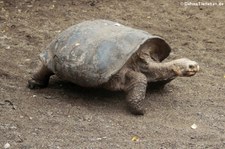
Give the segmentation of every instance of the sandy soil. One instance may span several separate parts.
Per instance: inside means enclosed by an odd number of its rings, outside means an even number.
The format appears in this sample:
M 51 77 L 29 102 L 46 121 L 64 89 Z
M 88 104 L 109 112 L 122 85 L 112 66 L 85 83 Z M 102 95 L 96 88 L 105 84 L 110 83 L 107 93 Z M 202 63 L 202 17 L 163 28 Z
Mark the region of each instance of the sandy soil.
M 225 0 L 220 0 L 224 6 L 186 6 L 171 0 L 120 0 L 66 0 L 62 1 L 56 0 L 17 0 L 0 0 L 0 7 L 0 134 L 0 149 L 8 142 L 13 149 L 41 149 L 105 148 L 194 148 L 221 148 L 225 148 L 225 77 L 225 28 Z M 171 46 L 173 50 L 169 59 L 187 57 L 196 61 L 200 64 L 201 70 L 197 75 L 191 78 L 179 78 L 169 84 L 163 90 L 147 90 L 146 98 L 147 113 L 143 116 L 134 116 L 126 111 L 123 93 L 114 93 L 99 89 L 85 89 L 72 84 L 61 81 L 54 76 L 48 88 L 39 90 L 30 90 L 26 87 L 27 81 L 35 70 L 39 62 L 38 55 L 47 44 L 61 31 L 72 25 L 85 20 L 98 18 L 111 20 L 147 31 L 153 34 L 162 36 Z M 196 129 L 190 128 L 194 124 L 198 125 Z

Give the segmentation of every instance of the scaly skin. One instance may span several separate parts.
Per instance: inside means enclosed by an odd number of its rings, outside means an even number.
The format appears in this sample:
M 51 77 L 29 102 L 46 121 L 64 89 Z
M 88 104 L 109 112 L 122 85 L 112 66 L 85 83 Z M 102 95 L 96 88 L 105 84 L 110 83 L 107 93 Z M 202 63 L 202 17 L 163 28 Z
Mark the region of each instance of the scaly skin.
M 115 75 L 105 84 L 104 83 L 103 87 L 111 90 L 124 90 L 127 94 L 126 99 L 130 112 L 137 115 L 143 115 L 145 111 L 143 105 L 143 101 L 145 97 L 146 88 L 148 83 L 152 83 L 154 84 L 158 83 L 158 87 L 163 86 L 179 76 L 182 77 L 188 77 L 192 76 L 199 71 L 199 67 L 197 63 L 186 58 L 174 60 L 166 63 L 162 63 L 151 61 L 150 62 L 148 58 L 144 60 L 140 60 L 140 56 L 131 58 L 129 62 Z
M 178 59 L 170 62 L 164 63 L 160 63 L 149 59 L 149 57 L 142 56 L 141 54 L 134 54 L 130 59 L 118 73 L 111 77 L 107 83 L 101 85 L 99 86 L 113 91 L 120 90 L 126 92 L 126 101 L 130 112 L 136 115 L 142 115 L 146 112 L 143 106 L 143 101 L 145 98 L 146 89 L 148 83 L 155 82 L 161 82 L 161 85 L 164 85 L 179 76 L 181 77 L 185 76 L 188 77 L 192 76 L 199 71 L 199 67 L 197 63 L 188 59 Z M 50 76 L 53 75 L 53 72 L 43 65 L 37 73 L 33 75 L 32 79 L 28 81 L 28 87 L 31 89 L 42 88 L 47 86 L 49 81 Z
M 147 85 L 147 79 L 145 75 L 139 72 L 133 71 L 128 71 L 126 74 L 126 88 L 124 89 L 127 94 L 126 99 L 130 112 L 136 115 L 143 115 L 145 111 L 144 107 L 143 106 L 143 101 L 145 98 L 146 91 Z

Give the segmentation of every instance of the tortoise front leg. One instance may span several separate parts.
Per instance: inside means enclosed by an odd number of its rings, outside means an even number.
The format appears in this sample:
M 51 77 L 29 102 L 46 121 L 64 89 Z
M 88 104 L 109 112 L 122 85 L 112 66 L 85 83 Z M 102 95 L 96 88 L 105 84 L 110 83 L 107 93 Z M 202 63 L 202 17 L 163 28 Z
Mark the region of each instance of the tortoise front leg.
M 128 105 L 128 107 L 131 113 L 137 115 L 143 115 L 145 112 L 145 110 L 143 106 L 143 101 L 145 98 L 147 84 L 147 80 L 146 76 L 141 73 L 133 71 L 129 71 L 126 73 L 126 77 L 125 90 L 127 94 L 126 96 L 126 100 Z
M 49 70 L 45 65 L 41 65 L 43 66 L 38 70 L 28 82 L 28 88 L 32 89 L 41 88 L 47 87 L 49 80 L 50 76 L 54 74 L 51 70 Z

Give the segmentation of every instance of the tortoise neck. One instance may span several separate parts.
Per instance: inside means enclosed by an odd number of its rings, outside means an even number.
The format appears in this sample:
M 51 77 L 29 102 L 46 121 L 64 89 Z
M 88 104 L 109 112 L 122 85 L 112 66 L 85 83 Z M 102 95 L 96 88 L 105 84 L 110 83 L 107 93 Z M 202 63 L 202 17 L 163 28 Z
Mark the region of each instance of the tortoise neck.
M 173 67 L 174 69 L 173 61 L 169 62 L 162 63 L 158 62 L 151 61 L 147 62 L 147 64 L 143 65 L 140 66 L 140 71 L 144 74 L 145 74 L 148 80 L 148 82 L 154 82 L 167 80 L 171 80 L 177 77 L 177 74 L 175 73 Z

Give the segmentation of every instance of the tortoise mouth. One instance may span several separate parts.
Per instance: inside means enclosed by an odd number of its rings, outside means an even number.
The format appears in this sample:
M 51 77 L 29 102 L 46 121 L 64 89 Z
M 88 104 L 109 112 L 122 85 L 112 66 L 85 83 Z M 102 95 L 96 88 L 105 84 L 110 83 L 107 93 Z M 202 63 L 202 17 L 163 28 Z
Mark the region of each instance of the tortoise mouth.
M 181 70 L 183 71 L 174 70 L 174 71 L 177 75 L 183 77 L 181 76 L 186 77 L 194 76 L 199 70 L 200 69 L 196 69 L 194 70 Z
M 186 71 L 184 74 L 184 76 L 193 76 L 199 71 Z

